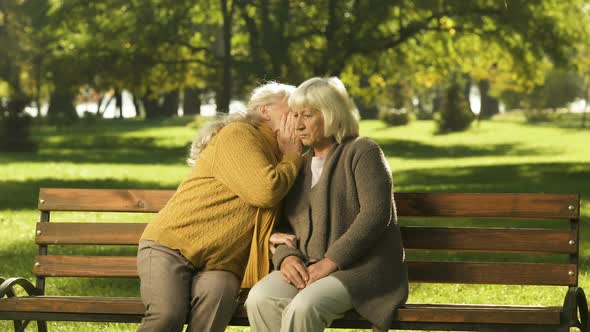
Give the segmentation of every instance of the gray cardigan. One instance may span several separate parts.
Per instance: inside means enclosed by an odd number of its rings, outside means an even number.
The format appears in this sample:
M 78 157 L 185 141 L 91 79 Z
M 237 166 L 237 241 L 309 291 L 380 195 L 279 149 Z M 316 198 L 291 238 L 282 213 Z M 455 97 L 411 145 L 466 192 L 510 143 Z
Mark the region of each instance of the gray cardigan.
M 298 250 L 280 244 L 272 258 L 277 270 L 286 256 L 295 255 L 306 261 L 328 257 L 340 268 L 332 274 L 344 284 L 352 298 L 352 303 L 357 311 L 379 329 L 387 330 L 392 321 L 395 309 L 406 301 L 408 293 L 408 280 L 403 248 L 393 199 L 391 171 L 382 151 L 375 142 L 367 138 L 355 138 L 333 147 L 328 156 L 318 183 L 311 189 L 311 151 L 305 154 L 303 167 L 293 187 L 285 200 L 284 215 L 277 227 L 279 231 L 295 234 L 298 239 Z

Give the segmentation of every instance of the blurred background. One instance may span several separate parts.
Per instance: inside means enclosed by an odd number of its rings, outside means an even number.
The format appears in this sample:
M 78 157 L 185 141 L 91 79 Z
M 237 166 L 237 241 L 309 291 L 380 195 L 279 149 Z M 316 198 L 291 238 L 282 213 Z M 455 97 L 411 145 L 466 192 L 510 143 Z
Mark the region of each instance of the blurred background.
M 406 122 L 407 118 L 430 119 L 446 106 L 457 110 L 457 115 L 442 119 L 441 131 L 462 130 L 473 120 L 487 119 L 502 111 L 522 110 L 529 122 L 547 121 L 564 111 L 584 114 L 590 91 L 590 6 L 587 1 L 441 0 L 396 1 L 388 0 L 320 0 L 314 1 L 276 0 L 96 0 L 1 0 L 0 7 L 0 116 L 2 122 L 4 149 L 32 149 L 26 128 L 32 122 L 27 117 L 46 118 L 46 123 L 67 125 L 82 118 L 160 118 L 243 110 L 249 93 L 255 85 L 270 79 L 297 85 L 311 76 L 339 76 L 348 87 L 365 120 L 380 116 L 390 122 Z M 582 115 L 578 125 L 584 128 L 586 120 Z
M 590 3 L 586 0 L 125 0 L 0 0 L 0 277 L 22 276 L 33 280 L 34 236 L 38 190 L 43 187 L 76 188 L 175 189 L 190 170 L 185 161 L 191 141 L 200 126 L 215 114 L 242 111 L 254 86 L 272 80 L 296 85 L 313 76 L 339 76 L 346 85 L 361 114 L 361 135 L 373 138 L 381 145 L 391 166 L 396 191 L 427 192 L 537 192 L 582 194 L 580 286 L 590 290 L 590 202 L 590 129 Z M 552 287 L 475 285 L 436 285 L 412 284 L 409 302 L 450 303 L 490 303 L 562 305 L 565 289 Z M 52 278 L 47 285 L 47 294 L 138 296 L 137 280 L 86 280 L 74 278 Z M 127 222 L 150 221 L 152 215 L 55 213 L 51 221 Z M 134 331 L 135 324 L 56 323 L 50 323 L 50 331 Z M 488 221 L 476 220 L 458 224 L 449 219 L 436 224 L 468 226 Z M 88 254 L 108 255 L 113 248 L 88 249 Z M 0 320 L 0 331 L 12 329 L 12 323 Z M 543 221 L 532 221 L 526 225 L 533 228 Z M 117 248 L 132 254 L 136 248 Z M 449 255 L 448 260 L 464 259 L 457 255 Z M 570 228 L 567 222 L 551 226 Z M 554 263 L 555 257 L 538 257 Z M 516 226 L 504 220 L 503 227 Z

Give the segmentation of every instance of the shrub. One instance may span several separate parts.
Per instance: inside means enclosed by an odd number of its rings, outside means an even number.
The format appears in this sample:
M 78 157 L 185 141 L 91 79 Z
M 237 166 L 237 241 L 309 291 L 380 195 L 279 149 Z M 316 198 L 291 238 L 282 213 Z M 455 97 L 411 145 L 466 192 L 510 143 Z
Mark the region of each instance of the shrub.
M 463 93 L 460 85 L 456 80 L 449 85 L 446 91 L 442 102 L 441 109 L 438 119 L 437 118 L 438 131 L 442 133 L 462 131 L 466 130 L 470 125 L 474 119 L 474 115 L 469 108 L 468 102 Z
M 548 110 L 544 109 L 527 109 L 523 111 L 524 116 L 527 123 L 532 123 L 551 122 L 556 119 L 556 115 L 552 112 Z
M 391 126 L 398 126 L 407 125 L 411 121 L 411 117 L 410 113 L 405 110 L 405 108 L 400 109 L 390 108 L 384 108 L 379 111 L 379 119 L 387 124 Z
M 38 146 L 32 139 L 30 130 L 32 121 L 31 117 L 25 114 L 19 114 L 10 113 L 6 117 L 0 118 L 0 150 L 5 151 L 17 152 L 30 151 L 37 151 Z

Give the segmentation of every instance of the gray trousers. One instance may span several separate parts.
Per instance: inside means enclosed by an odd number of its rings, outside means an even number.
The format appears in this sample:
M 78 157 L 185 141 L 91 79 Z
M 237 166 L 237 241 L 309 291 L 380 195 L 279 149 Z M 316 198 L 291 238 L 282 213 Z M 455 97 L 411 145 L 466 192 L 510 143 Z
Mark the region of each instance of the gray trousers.
M 333 320 L 341 317 L 349 310 L 353 308 L 350 295 L 342 283 L 334 277 L 328 276 L 317 281 L 300 291 L 294 286 L 283 281 L 278 270 L 268 275 L 257 283 L 250 291 L 246 303 L 246 307 L 250 324 L 253 332 L 311 332 L 322 331 L 331 324 Z
M 187 331 L 193 332 L 210 331 L 219 332 L 224 331 L 232 316 L 237 305 L 237 299 L 240 289 L 240 281 L 233 273 L 225 271 L 199 271 L 185 258 L 178 251 L 151 241 L 140 241 L 138 250 L 137 265 L 141 284 L 140 289 L 142 301 L 146 308 L 145 315 L 137 331 L 146 332 L 181 332 L 188 318 Z

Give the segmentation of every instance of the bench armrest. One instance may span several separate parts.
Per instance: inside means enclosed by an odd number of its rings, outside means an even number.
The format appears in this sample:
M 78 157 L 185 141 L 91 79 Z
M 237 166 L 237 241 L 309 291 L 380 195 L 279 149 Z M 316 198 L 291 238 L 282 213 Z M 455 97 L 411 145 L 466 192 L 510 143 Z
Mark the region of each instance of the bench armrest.
M 11 278 L 4 280 L 0 278 L 1 283 L 0 286 L 0 298 L 5 296 L 10 297 L 17 297 L 14 291 L 13 286 L 17 285 L 21 287 L 26 291 L 29 296 L 34 295 L 43 295 L 29 280 L 19 277 Z
M 570 324 L 568 325 L 571 327 L 576 327 L 585 332 L 589 331 L 588 320 L 588 309 L 587 300 L 584 292 L 581 287 L 570 287 L 566 295 L 563 308 L 564 308 L 565 320 L 569 320 Z

